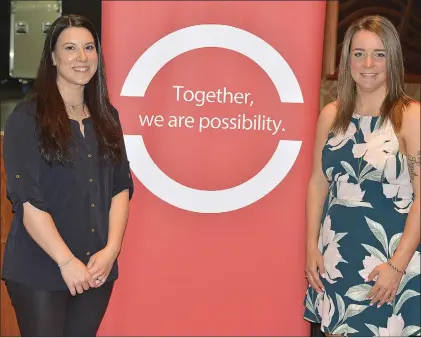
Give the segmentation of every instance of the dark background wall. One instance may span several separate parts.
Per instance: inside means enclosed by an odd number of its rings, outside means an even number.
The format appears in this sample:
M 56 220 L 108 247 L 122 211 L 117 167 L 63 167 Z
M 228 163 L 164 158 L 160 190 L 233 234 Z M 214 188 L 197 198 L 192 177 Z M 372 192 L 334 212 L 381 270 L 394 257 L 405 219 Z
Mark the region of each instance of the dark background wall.
M 0 1 L 0 81 L 4 81 L 8 77 L 9 59 L 9 48 L 10 36 L 9 38 L 10 30 L 10 3 L 8 0 Z
M 93 24 L 95 28 L 98 33 L 99 37 L 101 37 L 101 0 L 62 0 L 62 14 L 77 14 L 82 15 L 88 18 Z

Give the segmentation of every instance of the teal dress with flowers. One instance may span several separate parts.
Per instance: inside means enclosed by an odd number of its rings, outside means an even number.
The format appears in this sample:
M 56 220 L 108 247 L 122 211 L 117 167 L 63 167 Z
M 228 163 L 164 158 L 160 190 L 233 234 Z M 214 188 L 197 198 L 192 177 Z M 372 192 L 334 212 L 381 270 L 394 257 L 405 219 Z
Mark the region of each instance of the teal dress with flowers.
M 379 308 L 369 305 L 366 295 L 374 284 L 365 280 L 374 267 L 387 261 L 393 254 L 399 243 L 414 196 L 407 164 L 407 157 L 399 152 L 399 143 L 390 120 L 380 126 L 380 117 L 354 115 L 346 133 L 336 135 L 330 134 L 322 153 L 322 169 L 329 183 L 329 193 L 325 203 L 319 239 L 319 248 L 323 254 L 326 276 L 321 278 L 326 291 L 319 295 L 310 285 L 306 293 L 304 318 L 312 322 L 320 323 L 323 333 L 350 336 L 420 336 L 421 317 L 420 308 L 420 258 L 421 244 L 417 249 L 407 268 L 394 301 L 389 305 L 385 304 Z

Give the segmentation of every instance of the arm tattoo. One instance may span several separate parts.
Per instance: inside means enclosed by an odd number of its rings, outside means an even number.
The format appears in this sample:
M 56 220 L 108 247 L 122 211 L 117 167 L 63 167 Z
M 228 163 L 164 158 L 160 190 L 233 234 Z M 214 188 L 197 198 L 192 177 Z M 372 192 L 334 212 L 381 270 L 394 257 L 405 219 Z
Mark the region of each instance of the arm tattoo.
M 417 156 L 413 156 L 409 155 L 407 156 L 408 160 L 408 166 L 411 182 L 417 176 L 418 176 L 415 171 L 416 167 L 416 166 L 420 167 L 421 157 L 421 152 L 419 151 L 418 150 Z

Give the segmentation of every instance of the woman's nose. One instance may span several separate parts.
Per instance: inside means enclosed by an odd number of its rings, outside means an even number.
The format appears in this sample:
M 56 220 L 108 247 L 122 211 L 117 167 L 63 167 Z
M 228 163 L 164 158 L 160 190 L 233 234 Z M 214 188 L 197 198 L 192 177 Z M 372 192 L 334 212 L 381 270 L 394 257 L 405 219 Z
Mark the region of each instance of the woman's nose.
M 77 59 L 77 60 L 83 62 L 87 61 L 88 58 L 86 53 L 84 49 L 82 49 L 78 52 Z

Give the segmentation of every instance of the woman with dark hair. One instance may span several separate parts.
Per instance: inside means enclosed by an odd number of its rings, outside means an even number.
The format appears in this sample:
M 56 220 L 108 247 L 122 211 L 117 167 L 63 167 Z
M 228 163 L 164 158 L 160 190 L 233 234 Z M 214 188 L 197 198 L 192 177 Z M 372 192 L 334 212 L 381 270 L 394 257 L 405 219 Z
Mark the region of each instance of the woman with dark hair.
M 14 216 L 6 245 L 2 275 L 16 313 L 22 336 L 95 336 L 104 314 L 118 273 L 116 259 L 119 254 L 128 216 L 129 202 L 133 192 L 133 187 L 118 114 L 109 101 L 106 84 L 103 58 L 99 41 L 93 26 L 85 17 L 74 15 L 59 17 L 52 25 L 47 35 L 34 88 L 34 95 L 17 106 L 6 122 L 4 138 L 4 158 L 7 180 L 7 194 L 13 205 Z
M 404 91 L 404 72 L 402 51 L 397 31 L 388 19 L 378 16 L 367 16 L 352 23 L 345 34 L 339 69 L 337 100 L 323 108 L 318 121 L 315 144 L 313 169 L 307 192 L 307 261 L 306 274 L 309 284 L 305 301 L 305 318 L 310 321 L 320 323 L 325 336 L 405 336 L 420 335 L 421 326 L 420 271 L 420 104 L 406 95 Z

